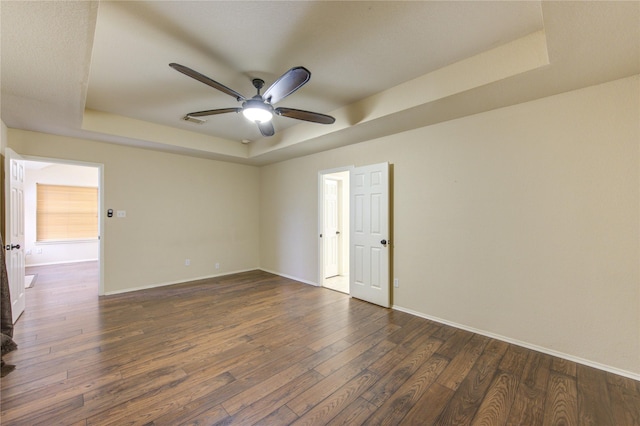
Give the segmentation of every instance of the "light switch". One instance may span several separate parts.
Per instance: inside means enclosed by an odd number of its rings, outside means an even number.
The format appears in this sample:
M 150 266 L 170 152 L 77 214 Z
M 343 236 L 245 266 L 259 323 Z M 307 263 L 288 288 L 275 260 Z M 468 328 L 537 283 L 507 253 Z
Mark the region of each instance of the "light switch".
M 126 211 L 122 210 L 118 210 L 117 213 L 117 217 L 120 218 L 125 218 L 126 216 Z

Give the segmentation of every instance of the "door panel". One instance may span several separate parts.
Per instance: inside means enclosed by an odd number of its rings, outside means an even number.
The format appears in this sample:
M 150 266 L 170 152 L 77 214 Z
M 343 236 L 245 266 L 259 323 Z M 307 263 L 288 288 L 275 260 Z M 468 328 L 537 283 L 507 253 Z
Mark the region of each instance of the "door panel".
M 351 219 L 350 294 L 354 297 L 386 307 L 390 307 L 390 258 L 388 245 L 389 235 L 389 167 L 388 162 L 355 168 L 351 173 Z
M 381 203 L 382 202 L 380 194 L 371 194 L 371 233 L 377 235 L 381 235 L 381 221 L 380 217 L 382 208 Z
M 364 274 L 364 247 L 360 245 L 355 245 L 353 252 L 354 252 L 355 261 L 355 266 L 352 267 L 351 270 L 354 271 L 354 284 L 359 286 L 363 286 L 365 281 Z
M 355 220 L 355 223 L 353 227 L 354 230 L 359 233 L 364 233 L 364 195 L 360 194 L 355 194 L 354 197 L 353 208 Z
M 382 279 L 380 276 L 382 265 L 382 258 L 384 254 L 380 248 L 374 247 L 371 250 L 371 287 L 375 289 L 381 289 L 382 285 Z
M 24 162 L 21 157 L 8 147 L 5 152 L 5 180 L 7 188 L 7 195 L 5 199 L 6 222 L 5 227 L 8 239 L 5 243 L 7 271 L 8 275 L 12 308 L 12 321 L 15 323 L 20 315 L 25 311 L 25 287 L 24 283 L 25 269 L 25 262 L 24 249 L 25 245 L 24 230 L 24 183 L 25 173 Z

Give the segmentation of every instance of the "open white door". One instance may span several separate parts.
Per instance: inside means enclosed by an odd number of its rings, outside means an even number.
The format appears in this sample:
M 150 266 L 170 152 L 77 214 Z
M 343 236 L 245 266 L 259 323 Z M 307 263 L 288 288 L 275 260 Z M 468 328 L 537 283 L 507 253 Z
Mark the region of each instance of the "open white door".
M 350 230 L 350 296 L 386 307 L 390 307 L 390 277 L 389 270 L 390 264 L 389 243 L 389 164 L 385 162 L 356 168 L 351 171 L 350 184 L 351 223 Z
M 5 184 L 6 188 L 5 195 L 5 218 L 6 240 L 5 244 L 6 256 L 6 263 L 9 283 L 12 308 L 12 320 L 14 324 L 25 309 L 25 286 L 24 282 L 25 272 L 25 263 L 24 248 L 25 244 L 24 227 L 24 185 L 25 171 L 23 159 L 16 153 L 7 147 L 5 153 Z

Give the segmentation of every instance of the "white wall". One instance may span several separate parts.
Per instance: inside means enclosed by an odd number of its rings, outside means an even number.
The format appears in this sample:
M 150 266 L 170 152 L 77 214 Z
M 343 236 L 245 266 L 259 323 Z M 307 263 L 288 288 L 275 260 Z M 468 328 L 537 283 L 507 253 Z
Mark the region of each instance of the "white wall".
M 64 164 L 40 163 L 32 163 L 43 167 L 26 167 L 24 192 L 25 200 L 25 265 L 29 266 L 97 260 L 99 255 L 98 248 L 99 244 L 97 239 L 90 241 L 36 243 L 36 203 L 37 193 L 36 184 L 49 184 L 92 187 L 98 187 L 99 172 L 97 168 Z
M 397 308 L 456 324 L 613 370 L 640 375 L 640 281 L 639 80 L 636 76 L 326 152 L 263 167 L 261 171 L 260 255 L 262 268 L 310 282 L 317 282 L 317 171 L 355 164 L 360 165 L 389 161 L 394 165 L 394 265 L 400 288 L 393 289 L 393 303 Z
M 8 145 L 21 155 L 72 160 L 103 164 L 104 217 L 107 209 L 126 210 L 126 218 L 104 218 L 104 290 L 106 294 L 185 281 L 258 268 L 258 242 L 259 172 L 256 167 L 227 163 L 117 145 L 14 129 L 8 129 Z M 190 265 L 185 267 L 185 259 L 190 259 Z

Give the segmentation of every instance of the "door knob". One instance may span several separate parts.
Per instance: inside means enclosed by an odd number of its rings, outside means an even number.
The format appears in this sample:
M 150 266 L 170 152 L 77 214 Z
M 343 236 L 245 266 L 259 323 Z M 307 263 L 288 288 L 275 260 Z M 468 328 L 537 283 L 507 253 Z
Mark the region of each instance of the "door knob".
M 387 240 L 386 239 L 382 239 L 380 243 L 384 246 L 388 245 L 387 244 Z
M 15 245 L 12 244 L 10 247 L 11 250 L 15 248 L 16 249 L 20 249 L 20 245 L 19 244 Z

